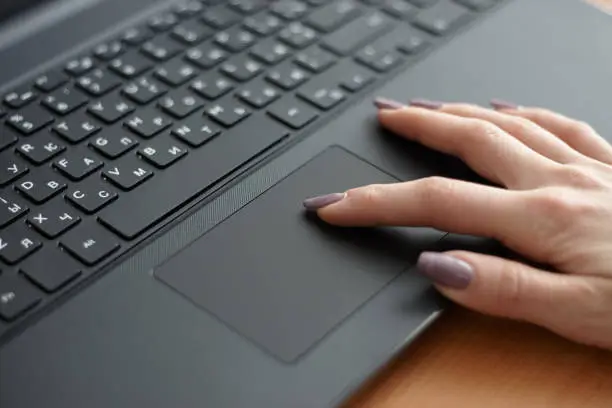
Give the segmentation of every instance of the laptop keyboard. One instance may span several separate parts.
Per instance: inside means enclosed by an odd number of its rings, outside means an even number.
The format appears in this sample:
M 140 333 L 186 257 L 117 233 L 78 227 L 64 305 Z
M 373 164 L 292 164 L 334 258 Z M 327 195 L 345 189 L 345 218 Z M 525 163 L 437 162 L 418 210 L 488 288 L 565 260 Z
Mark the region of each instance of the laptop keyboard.
M 32 79 L 2 96 L 0 135 L 0 335 L 44 307 L 136 244 L 186 204 L 280 146 L 293 141 L 313 123 L 328 119 L 342 106 L 401 67 L 416 60 L 500 0 L 195 0 L 180 4 L 94 47 L 89 53 L 77 55 L 55 69 Z

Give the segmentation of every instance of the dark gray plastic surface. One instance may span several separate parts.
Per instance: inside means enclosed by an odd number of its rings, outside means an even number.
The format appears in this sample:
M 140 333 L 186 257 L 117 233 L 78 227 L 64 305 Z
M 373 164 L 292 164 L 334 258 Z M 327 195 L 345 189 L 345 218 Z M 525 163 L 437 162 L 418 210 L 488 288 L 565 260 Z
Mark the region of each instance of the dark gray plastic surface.
M 56 407 L 60 408 L 161 407 L 202 408 L 280 407 L 301 408 L 334 406 L 406 344 L 439 313 L 440 305 L 428 282 L 409 270 L 399 276 L 293 364 L 284 364 L 207 313 L 182 298 L 150 274 L 153 269 L 230 216 L 275 183 L 334 143 L 342 145 L 403 181 L 434 174 L 469 176 L 465 169 L 419 147 L 383 133 L 377 127 L 370 99 L 360 102 L 323 129 L 190 216 L 171 231 L 120 264 L 114 270 L 0 349 L 0 408 Z M 608 86 L 612 65 L 609 41 L 612 36 L 612 20 L 576 0 L 517 1 L 372 94 L 403 100 L 418 96 L 483 103 L 492 97 L 502 97 L 522 103 L 539 103 L 590 122 L 606 137 L 612 137 Z M 119 11 L 99 10 L 75 26 L 64 26 L 66 42 L 84 38 L 87 30 L 118 20 Z M 0 81 L 42 62 L 35 52 L 13 51 L 0 54 L 0 61 L 11 61 L 0 68 Z M 33 39 L 31 44 L 40 43 L 46 56 L 58 54 L 62 43 L 59 35 Z M 125 2 L 125 11 L 137 2 Z M 112 7 L 123 2 L 110 0 Z
M 332 147 L 313 159 L 154 271 L 155 276 L 272 354 L 290 364 L 415 261 L 422 248 L 441 238 L 442 234 L 422 234 L 420 229 L 364 228 L 331 228 L 303 209 L 300 204 L 304 198 L 373 183 L 390 183 L 398 181 L 341 148 Z

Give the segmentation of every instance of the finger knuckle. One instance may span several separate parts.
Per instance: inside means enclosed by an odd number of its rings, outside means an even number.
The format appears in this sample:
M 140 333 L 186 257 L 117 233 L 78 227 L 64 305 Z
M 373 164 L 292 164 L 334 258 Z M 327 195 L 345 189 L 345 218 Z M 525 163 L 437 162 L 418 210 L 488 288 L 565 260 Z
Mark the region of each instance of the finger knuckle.
M 576 120 L 572 120 L 567 129 L 577 137 L 582 137 L 590 135 L 595 132 L 593 128 L 589 123 L 582 121 Z
M 528 119 L 520 117 L 513 117 L 512 127 L 513 127 L 512 131 L 521 134 L 525 134 L 539 130 L 539 127 L 533 122 Z
M 604 184 L 593 169 L 577 165 L 567 165 L 561 167 L 558 172 L 559 182 L 574 187 L 586 189 L 595 189 L 603 187 Z
M 495 289 L 496 293 L 494 299 L 497 304 L 493 306 L 501 310 L 505 310 L 511 313 L 521 314 L 520 307 L 524 299 L 526 288 L 530 285 L 525 281 L 530 278 L 527 276 L 519 265 L 512 262 L 505 262 L 500 267 L 499 274 L 500 278 Z
M 469 119 L 467 125 L 468 133 L 474 137 L 481 138 L 498 138 L 501 133 L 501 129 L 494 124 L 485 120 L 479 119 Z
M 374 208 L 378 207 L 382 203 L 384 195 L 384 186 L 380 184 L 372 184 L 361 188 L 351 189 L 347 191 L 347 197 L 351 199 L 352 201 L 357 203 L 361 207 L 370 208 Z
M 437 202 L 442 199 L 449 199 L 452 195 L 454 190 L 452 181 L 443 177 L 437 176 L 432 176 L 420 180 L 417 190 L 420 195 L 421 200 L 425 205 L 438 203 Z
M 542 217 L 553 221 L 557 228 L 566 228 L 576 223 L 577 218 L 599 214 L 601 209 L 597 201 L 569 189 L 565 188 L 550 188 L 533 195 L 530 201 L 531 207 L 529 210 L 537 217 Z

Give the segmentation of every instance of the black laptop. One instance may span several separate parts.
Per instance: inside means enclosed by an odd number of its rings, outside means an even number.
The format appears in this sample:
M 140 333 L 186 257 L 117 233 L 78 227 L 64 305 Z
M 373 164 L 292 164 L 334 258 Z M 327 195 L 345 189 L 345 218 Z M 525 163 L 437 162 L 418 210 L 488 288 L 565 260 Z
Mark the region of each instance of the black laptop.
M 478 180 L 461 162 L 382 131 L 371 102 L 376 95 L 403 101 L 417 97 L 484 104 L 492 97 L 548 107 L 590 122 L 604 135 L 612 136 L 611 17 L 578 0 L 196 0 L 184 1 L 120 0 L 1 0 L 0 17 L 0 408 L 214 407 L 338 407 L 441 314 L 446 306 L 429 282 L 413 271 L 419 252 L 466 245 L 488 252 L 490 242 L 426 228 L 332 228 L 302 209 L 303 198 L 372 183 L 392 183 L 433 175 Z

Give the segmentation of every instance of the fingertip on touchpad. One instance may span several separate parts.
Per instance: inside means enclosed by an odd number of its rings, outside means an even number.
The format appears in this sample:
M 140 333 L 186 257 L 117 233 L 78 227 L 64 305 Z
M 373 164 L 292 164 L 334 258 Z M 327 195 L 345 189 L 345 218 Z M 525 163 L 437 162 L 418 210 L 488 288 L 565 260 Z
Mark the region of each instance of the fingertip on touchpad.
M 414 262 L 421 248 L 440 238 L 442 234 L 418 229 L 394 228 L 342 228 L 330 226 L 304 210 L 301 204 L 304 198 L 331 192 L 341 192 L 360 185 L 397 182 L 394 178 L 340 147 L 330 147 L 272 187 L 266 192 L 155 270 L 156 277 L 276 357 L 286 362 L 294 362 Z

